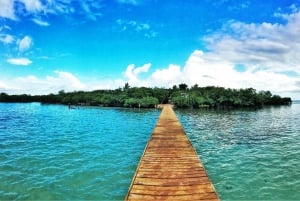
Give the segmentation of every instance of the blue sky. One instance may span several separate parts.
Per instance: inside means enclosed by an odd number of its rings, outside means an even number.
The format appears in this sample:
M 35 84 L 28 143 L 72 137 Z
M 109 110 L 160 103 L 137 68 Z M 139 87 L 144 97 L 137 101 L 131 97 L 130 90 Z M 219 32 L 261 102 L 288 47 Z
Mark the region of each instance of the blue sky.
M 171 87 L 175 84 L 185 83 L 192 85 L 206 86 L 210 85 L 237 88 L 253 87 L 258 90 L 269 90 L 273 93 L 300 100 L 300 1 L 282 0 L 251 0 L 245 1 L 225 0 L 87 0 L 0 0 L 0 91 L 12 94 L 43 94 L 56 93 L 60 90 L 67 91 L 105 89 L 122 87 L 126 81 L 132 86 Z

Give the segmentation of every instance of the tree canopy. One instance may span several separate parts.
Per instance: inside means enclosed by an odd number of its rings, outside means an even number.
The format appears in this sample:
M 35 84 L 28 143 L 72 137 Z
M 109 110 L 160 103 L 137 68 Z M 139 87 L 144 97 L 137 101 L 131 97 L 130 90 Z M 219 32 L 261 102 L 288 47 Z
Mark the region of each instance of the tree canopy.
M 255 108 L 259 108 L 270 105 L 288 105 L 292 103 L 291 97 L 281 97 L 277 95 L 272 95 L 271 91 L 261 91 L 257 92 L 254 88 L 238 89 L 233 89 L 213 86 L 201 87 L 195 85 L 190 87 L 183 83 L 168 89 L 164 88 L 134 87 L 130 87 L 127 82 L 124 87 L 113 90 L 98 90 L 86 92 L 82 91 L 66 92 L 62 90 L 57 93 L 59 94 L 39 95 L 33 96 L 25 94 L 21 95 L 9 95 L 5 93 L 0 93 L 0 102 L 40 102 L 46 104 L 84 105 L 109 107 L 148 108 L 153 108 L 160 104 L 167 103 L 171 103 L 180 108 L 199 108 L 203 107 L 214 108 L 240 108 L 244 107 Z

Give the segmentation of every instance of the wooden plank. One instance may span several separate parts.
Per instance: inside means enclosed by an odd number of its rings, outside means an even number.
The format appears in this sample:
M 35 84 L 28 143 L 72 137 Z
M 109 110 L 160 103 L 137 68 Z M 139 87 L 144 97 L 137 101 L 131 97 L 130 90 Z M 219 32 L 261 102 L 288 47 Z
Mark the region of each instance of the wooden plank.
M 150 172 L 140 171 L 137 173 L 137 177 L 146 178 L 163 178 L 161 179 L 168 178 L 180 178 L 192 178 L 205 177 L 206 175 L 206 174 L 203 170 L 202 172 L 196 171 L 191 172 L 187 171 L 173 172 L 163 172 L 165 173 L 159 172 Z
M 137 185 L 133 186 L 133 189 L 145 190 L 154 191 L 174 191 L 178 190 L 180 191 L 185 190 L 189 190 L 194 189 L 192 190 L 198 189 L 199 191 L 206 190 L 209 192 L 213 192 L 214 190 L 214 189 L 211 185 L 203 184 L 196 184 L 198 185 L 181 186 L 153 186 Z
M 174 178 L 152 178 L 142 178 L 136 177 L 135 180 L 134 184 L 143 185 L 147 185 L 166 186 L 175 186 L 179 185 L 181 186 L 190 185 L 194 185 L 199 184 L 199 182 L 203 184 L 209 184 L 210 182 L 208 178 L 208 177 L 189 178 L 182 178 L 178 179 Z
M 197 193 L 192 194 L 184 195 L 177 196 L 179 195 L 153 195 L 137 194 L 133 194 L 133 193 L 129 195 L 128 200 L 185 200 L 189 201 L 196 200 L 212 200 L 216 201 L 220 199 L 216 198 L 215 193 L 202 193 L 196 194 Z
M 202 164 L 186 135 L 171 106 L 169 105 L 164 105 L 162 112 L 145 149 L 127 194 L 125 200 L 219 200 L 218 196 L 211 182 L 210 181 Z
M 203 174 L 203 172 L 206 174 L 205 170 L 203 169 L 194 168 L 190 169 L 179 169 L 175 171 L 169 171 L 165 172 L 154 170 L 150 168 L 142 168 L 144 169 L 140 169 L 138 173 L 144 174 L 149 173 L 162 175 L 160 174 L 172 174 L 170 173 L 178 175 L 181 174 L 188 174 L 186 175 L 193 174 L 197 174 L 195 173 Z
M 206 193 L 214 193 L 214 189 L 209 187 L 208 188 L 208 185 L 200 188 L 187 188 L 177 189 L 171 190 L 171 188 L 167 189 L 159 188 L 153 189 L 149 189 L 149 187 L 140 189 L 138 188 L 133 188 L 132 191 L 133 194 L 159 195 L 173 195 L 171 196 L 180 195 L 188 195 L 195 194 L 195 191 L 200 194 L 201 193 L 205 194 Z

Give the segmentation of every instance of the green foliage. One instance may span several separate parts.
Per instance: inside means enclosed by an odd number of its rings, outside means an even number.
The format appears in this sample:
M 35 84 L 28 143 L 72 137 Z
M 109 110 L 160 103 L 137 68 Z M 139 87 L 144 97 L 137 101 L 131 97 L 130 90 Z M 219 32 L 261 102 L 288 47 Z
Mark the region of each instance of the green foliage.
M 186 108 L 190 106 L 189 101 L 189 99 L 187 97 L 183 96 L 174 96 L 176 97 L 172 98 L 172 101 L 174 105 L 180 108 Z
M 103 104 L 105 106 L 113 106 L 115 101 L 114 102 L 114 97 L 110 94 L 104 94 L 101 98 L 100 100 L 102 105 Z
M 135 108 L 139 107 L 139 99 L 135 98 L 129 98 L 125 100 L 124 107 Z
M 9 100 L 9 95 L 5 93 L 1 93 L 0 96 L 0 102 L 8 102 Z
M 130 98 L 125 100 L 124 107 L 135 108 L 155 108 L 155 106 L 159 103 L 157 98 L 153 97 L 146 97 L 142 98 Z
M 260 108 L 267 105 L 288 105 L 292 103 L 291 98 L 282 98 L 276 95 L 272 96 L 271 92 L 267 91 L 262 91 L 257 93 L 255 89 L 251 88 L 243 89 L 226 89 L 222 87 L 215 87 L 211 86 L 205 87 L 200 87 L 197 85 L 192 86 L 189 90 L 185 85 L 182 84 L 178 86 L 180 87 L 174 86 L 171 90 L 172 103 L 177 107 L 182 108 L 192 107 L 195 108 L 205 107 L 216 108 L 239 108 L 243 107 Z
M 145 108 L 155 108 L 155 107 L 159 102 L 157 98 L 153 97 L 145 97 L 139 100 L 140 107 Z
M 38 102 L 52 104 L 92 105 L 97 106 L 122 107 L 137 108 L 153 108 L 160 103 L 171 103 L 180 108 L 199 108 L 203 107 L 218 108 L 236 108 L 245 107 L 258 108 L 269 105 L 289 105 L 293 101 L 288 97 L 282 98 L 277 95 L 272 95 L 270 91 L 261 91 L 257 93 L 255 89 L 251 88 L 243 89 L 228 89 L 221 87 L 208 86 L 206 87 L 200 87 L 196 84 L 190 88 L 183 83 L 168 89 L 163 88 L 131 87 L 127 82 L 124 87 L 113 90 L 97 90 L 89 92 L 78 91 L 72 92 L 59 91 L 58 94 L 53 94 L 37 96 L 24 95 L 9 95 L 5 93 L 0 93 L 0 102 Z
M 183 90 L 187 90 L 188 86 L 187 84 L 183 83 L 181 84 L 179 84 L 179 89 L 185 91 Z

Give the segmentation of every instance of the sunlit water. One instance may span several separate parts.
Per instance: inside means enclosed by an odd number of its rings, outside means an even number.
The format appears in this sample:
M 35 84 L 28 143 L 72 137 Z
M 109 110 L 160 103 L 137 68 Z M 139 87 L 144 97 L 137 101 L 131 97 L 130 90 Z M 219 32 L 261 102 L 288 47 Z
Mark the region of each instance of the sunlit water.
M 292 106 L 282 107 L 275 107 L 252 111 L 243 111 L 239 110 L 227 111 L 213 111 L 205 110 L 183 111 L 176 111 L 189 137 L 196 149 L 219 195 L 222 200 L 300 200 L 300 104 L 293 104 Z
M 141 155 L 161 110 L 142 110 L 107 108 L 79 108 L 69 110 L 67 106 L 53 105 L 42 105 L 38 103 L 26 104 L 0 104 L 0 200 L 123 200 L 126 194 Z M 268 108 L 254 111 L 237 110 L 227 111 L 201 110 L 175 110 L 190 139 L 198 152 L 202 161 L 222 200 L 300 200 L 300 104 L 295 104 L 289 107 Z

